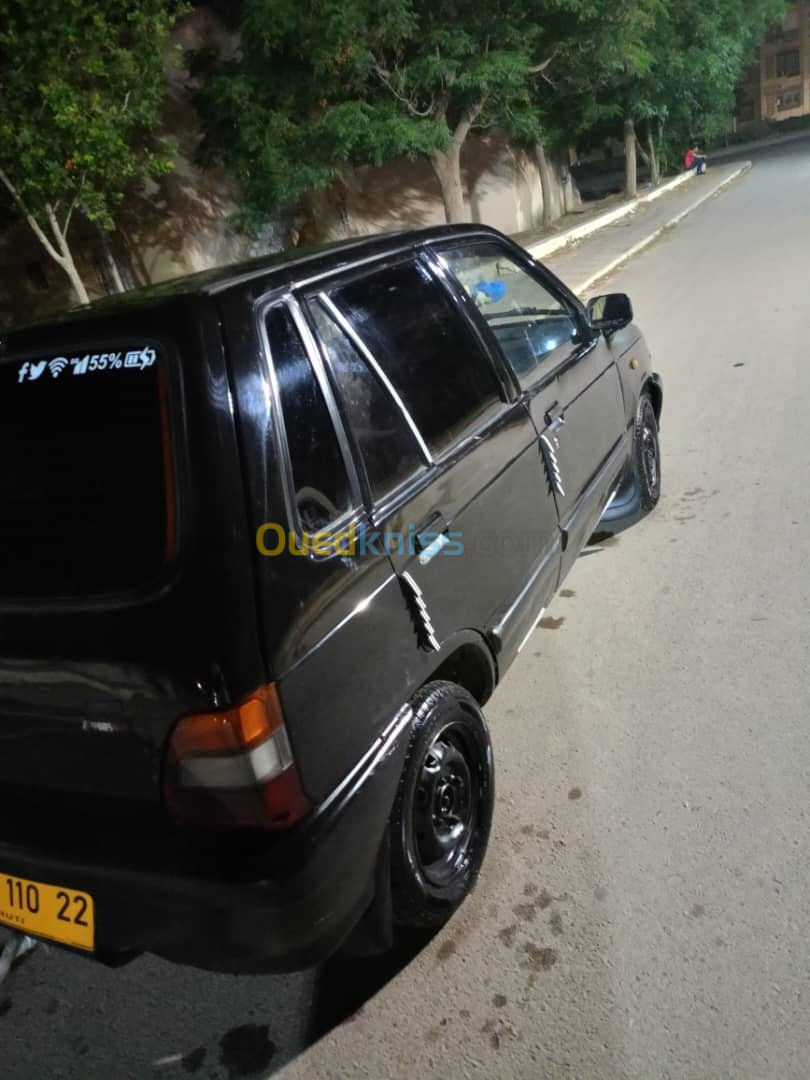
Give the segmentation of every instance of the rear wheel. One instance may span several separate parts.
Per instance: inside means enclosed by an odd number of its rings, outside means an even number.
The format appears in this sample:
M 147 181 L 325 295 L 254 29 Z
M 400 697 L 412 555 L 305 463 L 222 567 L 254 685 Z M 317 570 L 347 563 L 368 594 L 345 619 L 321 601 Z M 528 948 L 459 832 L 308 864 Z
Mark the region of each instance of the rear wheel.
M 660 498 L 661 486 L 661 467 L 657 420 L 651 399 L 645 395 L 640 401 L 637 413 L 634 434 L 634 464 L 641 500 L 642 510 L 648 512 L 655 508 Z
M 494 765 L 489 733 L 479 705 L 467 691 L 451 682 L 432 682 L 419 691 L 412 703 L 414 719 L 408 756 L 390 821 L 392 892 L 394 920 L 401 927 L 437 927 L 446 922 L 474 886 L 486 853 L 494 802 Z

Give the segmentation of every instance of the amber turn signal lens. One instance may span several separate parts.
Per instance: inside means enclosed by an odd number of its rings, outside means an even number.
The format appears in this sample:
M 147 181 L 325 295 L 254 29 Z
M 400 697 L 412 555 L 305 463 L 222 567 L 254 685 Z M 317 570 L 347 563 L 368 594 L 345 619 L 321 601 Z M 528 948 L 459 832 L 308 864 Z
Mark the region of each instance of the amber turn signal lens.
M 167 807 L 178 822 L 218 829 L 248 828 L 261 829 L 289 828 L 307 814 L 311 807 L 299 780 L 276 687 L 271 684 L 259 689 L 230 710 L 186 716 L 179 721 L 170 740 L 167 756 L 164 792 Z
M 259 689 L 234 708 L 220 712 L 197 714 L 181 719 L 172 735 L 171 746 L 174 755 L 179 758 L 198 753 L 225 753 L 242 751 L 267 738 L 283 726 L 283 716 L 275 685 L 271 684 Z

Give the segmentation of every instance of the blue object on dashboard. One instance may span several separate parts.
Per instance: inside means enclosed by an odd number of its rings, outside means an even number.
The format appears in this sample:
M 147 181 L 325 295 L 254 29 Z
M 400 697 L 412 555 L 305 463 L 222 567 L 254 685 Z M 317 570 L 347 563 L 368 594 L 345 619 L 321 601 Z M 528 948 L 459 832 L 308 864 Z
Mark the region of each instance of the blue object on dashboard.
M 484 293 L 491 302 L 496 302 L 501 300 L 505 296 L 506 290 L 506 284 L 501 281 L 480 281 L 475 287 L 475 293 L 479 292 Z

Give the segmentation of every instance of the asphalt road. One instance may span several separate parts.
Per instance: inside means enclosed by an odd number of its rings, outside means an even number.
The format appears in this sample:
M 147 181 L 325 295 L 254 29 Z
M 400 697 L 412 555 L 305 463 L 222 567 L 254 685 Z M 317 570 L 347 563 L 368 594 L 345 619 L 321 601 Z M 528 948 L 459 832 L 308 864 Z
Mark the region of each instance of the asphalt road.
M 631 293 L 665 383 L 663 500 L 654 517 L 580 559 L 543 623 L 488 708 L 497 755 L 499 802 L 490 852 L 477 892 L 448 927 L 355 1015 L 290 1064 L 284 1077 L 386 1077 L 721 1078 L 806 1077 L 810 1029 L 809 712 L 810 460 L 810 304 L 810 144 L 798 142 L 759 156 L 753 171 L 608 281 Z M 217 978 L 145 958 L 115 973 L 53 950 L 38 950 L 0 990 L 0 1061 L 9 1077 L 242 1077 L 273 1072 L 337 1015 L 351 1011 L 392 972 L 370 965 L 334 963 L 324 976 Z

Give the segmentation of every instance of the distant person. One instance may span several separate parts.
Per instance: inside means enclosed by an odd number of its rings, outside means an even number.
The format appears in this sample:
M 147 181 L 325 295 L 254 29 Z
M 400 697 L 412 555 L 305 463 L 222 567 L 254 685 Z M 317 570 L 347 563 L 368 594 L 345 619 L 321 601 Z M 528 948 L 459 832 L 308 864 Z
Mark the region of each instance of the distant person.
M 706 170 L 706 157 L 700 154 L 697 147 L 689 149 L 685 155 L 684 164 L 686 171 L 696 170 L 696 175 L 703 175 Z

